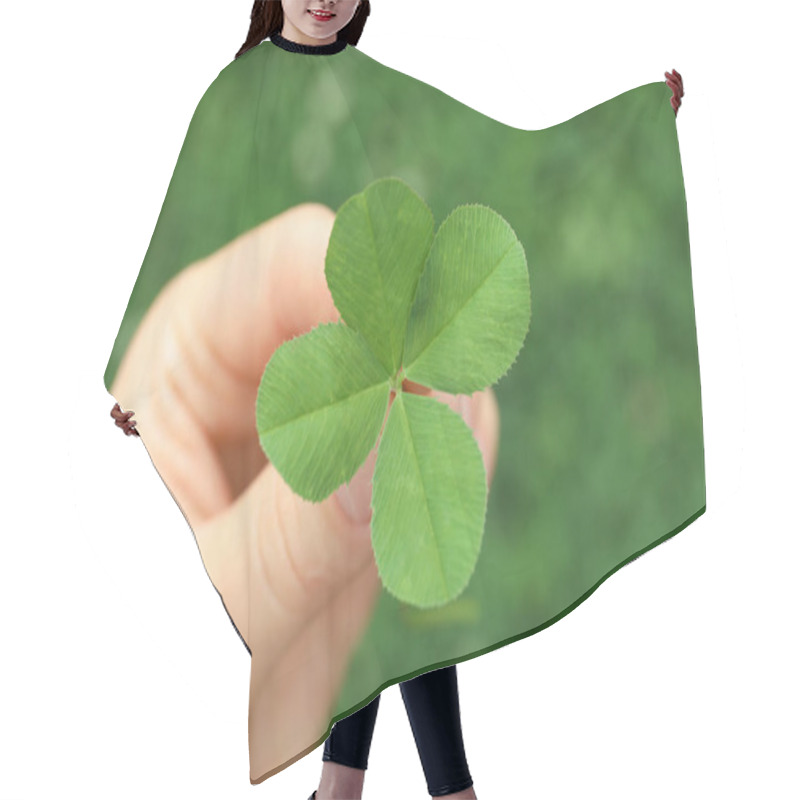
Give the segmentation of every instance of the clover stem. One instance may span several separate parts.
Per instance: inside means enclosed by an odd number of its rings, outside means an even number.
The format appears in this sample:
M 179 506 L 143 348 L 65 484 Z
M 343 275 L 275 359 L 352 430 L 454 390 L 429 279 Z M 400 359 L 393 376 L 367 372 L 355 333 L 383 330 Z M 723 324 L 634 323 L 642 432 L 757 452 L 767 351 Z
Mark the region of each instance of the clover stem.
M 391 389 L 397 392 L 402 390 L 402 385 L 405 378 L 405 373 L 403 368 L 400 368 L 396 374 L 392 378 L 390 382 Z

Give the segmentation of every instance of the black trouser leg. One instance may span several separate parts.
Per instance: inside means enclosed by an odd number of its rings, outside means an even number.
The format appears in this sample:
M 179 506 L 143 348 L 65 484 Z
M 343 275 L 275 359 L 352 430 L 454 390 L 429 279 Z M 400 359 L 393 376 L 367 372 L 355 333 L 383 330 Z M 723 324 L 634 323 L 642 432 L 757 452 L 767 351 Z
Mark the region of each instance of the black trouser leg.
M 473 785 L 466 758 L 461 728 L 456 666 L 447 667 L 423 674 L 411 680 L 401 683 L 400 687 L 426 779 L 429 794 L 435 797 L 463 790 Z
M 400 688 L 426 779 L 429 794 L 435 797 L 463 790 L 473 785 L 466 759 L 461 729 L 456 670 L 456 665 L 451 665 L 400 683 Z M 335 723 L 324 746 L 323 761 L 330 761 L 365 770 L 375 725 L 380 694 L 372 702 L 355 713 Z
M 363 770 L 367 769 L 368 757 L 375 725 L 380 697 L 379 694 L 368 704 L 353 714 L 334 723 L 330 734 L 324 745 L 323 761 L 330 761 Z

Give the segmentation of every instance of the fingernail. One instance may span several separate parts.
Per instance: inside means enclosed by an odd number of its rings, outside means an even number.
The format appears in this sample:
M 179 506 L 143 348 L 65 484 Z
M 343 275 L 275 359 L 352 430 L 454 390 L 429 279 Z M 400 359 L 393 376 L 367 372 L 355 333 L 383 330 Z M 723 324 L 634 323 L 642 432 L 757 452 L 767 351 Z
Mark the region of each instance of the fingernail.
M 349 483 L 343 485 L 337 489 L 335 493 L 340 506 L 346 515 L 354 524 L 363 525 L 371 520 L 372 512 L 371 504 L 372 494 L 372 483 L 377 455 L 377 447 L 375 447 Z

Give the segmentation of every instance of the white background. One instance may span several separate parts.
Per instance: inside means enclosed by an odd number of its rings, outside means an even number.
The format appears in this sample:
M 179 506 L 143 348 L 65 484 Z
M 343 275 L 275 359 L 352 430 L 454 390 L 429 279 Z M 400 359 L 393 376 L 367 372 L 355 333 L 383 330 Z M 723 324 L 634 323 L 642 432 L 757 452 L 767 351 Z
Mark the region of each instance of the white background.
M 792 3 L 743 4 L 673 0 L 669 3 L 376 0 L 359 48 L 377 60 L 436 85 L 474 108 L 517 127 L 536 129 L 559 123 L 677 67 L 687 91 L 677 121 L 687 197 L 704 411 L 708 512 L 690 527 L 607 580 L 584 604 L 543 632 L 458 666 L 464 738 L 478 798 L 629 799 L 798 798 L 797 513 L 797 268 L 797 90 Z M 0 800 L 59 798 L 307 798 L 319 781 L 322 748 L 255 788 L 249 784 L 247 725 L 250 662 L 206 574 L 190 530 L 139 441 L 115 428 L 102 376 L 193 112 L 203 92 L 240 47 L 249 26 L 250 0 L 109 3 L 81 1 L 2 4 L 2 247 L 0 431 L 3 473 L 0 584 Z M 363 798 L 427 798 L 424 779 L 398 686 L 382 695 Z

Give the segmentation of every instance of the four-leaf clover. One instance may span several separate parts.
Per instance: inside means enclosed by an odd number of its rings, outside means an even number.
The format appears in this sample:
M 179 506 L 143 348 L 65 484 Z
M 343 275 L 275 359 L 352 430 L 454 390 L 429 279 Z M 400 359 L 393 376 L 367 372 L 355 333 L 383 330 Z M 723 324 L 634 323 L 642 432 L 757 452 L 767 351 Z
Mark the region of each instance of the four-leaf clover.
M 450 394 L 471 394 L 497 382 L 513 365 L 529 329 L 531 310 L 529 276 L 524 250 L 509 224 L 491 208 L 478 204 L 457 206 L 434 233 L 434 218 L 425 201 L 402 180 L 392 177 L 378 180 L 345 202 L 337 213 L 326 253 L 325 276 L 342 322 L 321 325 L 277 347 L 263 373 L 256 404 L 257 428 L 262 449 L 293 491 L 311 502 L 320 502 L 355 475 L 380 437 L 373 481 L 371 535 L 378 571 L 385 589 L 400 600 L 426 609 L 453 601 L 466 587 L 474 571 L 482 541 L 487 504 L 487 480 L 480 449 L 464 419 L 435 398 L 402 391 L 404 379 Z

